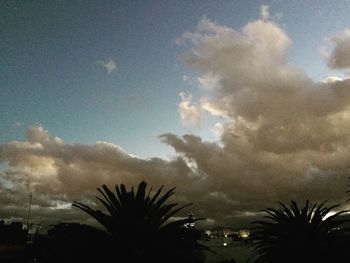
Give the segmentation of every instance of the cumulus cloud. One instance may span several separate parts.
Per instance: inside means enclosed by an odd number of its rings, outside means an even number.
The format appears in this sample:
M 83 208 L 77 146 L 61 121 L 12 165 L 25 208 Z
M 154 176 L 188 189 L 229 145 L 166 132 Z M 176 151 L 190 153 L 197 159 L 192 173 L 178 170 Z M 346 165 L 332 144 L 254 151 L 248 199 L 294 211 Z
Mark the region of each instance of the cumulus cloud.
M 346 69 L 350 68 L 350 30 L 348 29 L 334 36 L 329 39 L 333 49 L 331 53 L 326 55 L 327 61 L 329 66 L 334 69 Z
M 292 43 L 285 32 L 276 24 L 270 21 L 260 20 L 249 23 L 239 32 L 233 29 L 218 25 L 204 18 L 195 32 L 186 33 L 183 37 L 192 43 L 192 51 L 182 57 L 184 63 L 204 76 L 211 75 L 215 77 L 218 83 L 215 89 L 203 104 L 205 108 L 217 115 L 221 112 L 227 114 L 231 119 L 235 120 L 234 133 L 241 132 L 255 148 L 276 153 L 287 153 L 302 150 L 319 150 L 321 146 L 327 149 L 334 147 L 334 143 L 341 141 L 348 132 L 342 128 L 344 124 L 340 124 L 339 114 L 348 111 L 349 99 L 349 80 L 340 81 L 329 83 L 317 83 L 308 78 L 305 72 L 289 64 L 287 60 L 288 56 L 288 51 Z M 335 127 L 334 123 L 339 123 L 340 127 Z M 293 134 L 293 140 L 289 139 Z
M 221 136 L 221 145 L 202 141 L 202 139 L 193 135 L 177 136 L 173 134 L 167 134 L 162 137 L 163 141 L 171 146 L 181 155 L 196 163 L 198 170 L 205 174 L 212 184 L 210 189 L 216 189 L 231 207 L 243 208 L 245 202 L 247 210 L 275 201 L 300 200 L 309 199 L 320 201 L 325 199 L 334 200 L 344 200 L 345 182 L 348 171 L 350 128 L 350 80 L 331 77 L 322 82 L 317 82 L 310 79 L 304 71 L 288 63 L 288 53 L 293 44 L 285 31 L 276 23 L 269 20 L 267 8 L 262 8 L 261 19 L 248 23 L 239 31 L 215 23 L 205 18 L 199 24 L 195 31 L 183 33 L 182 42 L 190 45 L 189 51 L 181 56 L 182 61 L 199 75 L 198 79 L 215 79 L 215 83 L 209 90 L 199 89 L 202 93 L 201 104 L 208 112 L 216 116 L 225 116 L 229 119 L 224 126 L 218 125 Z M 338 44 L 333 53 L 335 67 L 346 67 L 346 62 L 337 58 L 338 49 L 342 44 L 343 60 L 350 52 L 346 50 L 347 37 L 333 39 Z
M 108 61 L 103 61 L 101 60 L 97 61 L 97 64 L 103 67 L 107 70 L 108 74 L 110 74 L 114 71 L 117 70 L 117 66 L 113 59 L 110 58 Z
M 185 125 L 196 124 L 194 125 L 199 125 L 201 121 L 203 112 L 200 106 L 191 104 L 192 96 L 191 94 L 183 92 L 179 94 L 181 98 L 181 101 L 178 106 L 178 111 L 180 115 L 182 123 Z

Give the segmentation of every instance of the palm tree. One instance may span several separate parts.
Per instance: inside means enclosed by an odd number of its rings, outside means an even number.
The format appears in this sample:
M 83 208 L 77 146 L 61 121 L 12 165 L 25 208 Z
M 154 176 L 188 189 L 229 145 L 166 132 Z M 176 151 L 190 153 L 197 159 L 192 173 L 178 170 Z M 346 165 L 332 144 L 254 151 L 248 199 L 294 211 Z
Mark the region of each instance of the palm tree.
M 338 207 L 337 205 L 326 207 L 324 202 L 320 204 L 310 204 L 308 200 L 304 207 L 299 207 L 296 202 L 292 201 L 289 207 L 281 203 L 279 209 L 269 208 L 263 211 L 268 215 L 264 216 L 267 220 L 257 221 L 253 222 L 254 225 L 252 237 L 254 249 L 249 261 L 253 260 L 257 263 L 304 262 L 341 262 L 342 256 L 348 256 L 348 251 L 345 247 L 348 240 L 348 230 L 343 226 L 346 220 L 340 216 L 348 211 L 341 211 L 331 214 L 332 210 Z
M 147 183 L 142 181 L 135 192 L 133 188 L 128 192 L 124 184 L 116 185 L 114 194 L 105 184 L 98 190 L 102 197 L 96 197 L 103 205 L 106 209 L 108 213 L 93 209 L 86 205 L 80 202 L 74 202 L 73 206 L 77 207 L 90 215 L 102 225 L 112 237 L 119 252 L 124 257 L 128 257 L 129 262 L 136 262 L 142 259 L 143 261 L 149 258 L 151 261 L 184 262 L 196 262 L 196 252 L 207 248 L 197 242 L 201 236 L 198 230 L 185 228 L 184 225 L 194 219 L 187 219 L 173 220 L 172 217 L 191 203 L 178 207 L 176 203 L 167 204 L 168 199 L 173 195 L 175 188 L 171 189 L 162 195 L 162 186 L 152 195 L 152 187 L 146 194 Z

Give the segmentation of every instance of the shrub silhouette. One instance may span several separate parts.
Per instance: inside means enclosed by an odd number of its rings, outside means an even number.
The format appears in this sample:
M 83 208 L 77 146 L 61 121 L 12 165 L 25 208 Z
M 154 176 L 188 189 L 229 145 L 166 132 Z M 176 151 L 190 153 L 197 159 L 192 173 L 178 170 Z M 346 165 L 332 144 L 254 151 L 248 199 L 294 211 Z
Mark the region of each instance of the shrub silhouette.
M 348 181 L 346 193 L 349 197 L 346 201 L 347 202 L 349 202 L 350 200 L 350 177 L 348 177 Z
M 33 258 L 35 258 L 34 262 L 47 263 L 52 263 L 99 262 L 108 262 L 108 260 L 112 255 L 110 247 L 111 239 L 110 235 L 103 231 L 90 226 L 76 223 L 60 223 L 51 228 L 46 236 L 39 236 L 34 240 L 33 251 Z
M 183 224 L 193 222 L 193 219 L 171 220 L 174 215 L 184 208 L 192 204 L 177 207 L 177 203 L 166 204 L 167 200 L 173 195 L 175 187 L 171 189 L 162 195 L 162 187 L 157 190 L 154 195 L 151 194 L 152 188 L 146 193 L 147 183 L 142 181 L 135 192 L 133 188 L 129 191 L 126 190 L 125 185 L 116 185 L 114 193 L 105 185 L 97 189 L 103 198 L 97 197 L 106 209 L 107 213 L 103 212 L 99 210 L 95 210 L 80 202 L 74 202 L 73 206 L 77 207 L 89 214 L 99 222 L 108 232 L 112 236 L 115 249 L 121 257 L 130 262 L 135 262 L 149 260 L 153 262 L 201 262 L 202 258 L 200 251 L 207 248 L 197 242 L 201 236 L 199 231 L 191 228 L 185 228 Z
M 236 263 L 236 261 L 232 258 L 230 259 L 222 260 L 217 263 Z
M 347 212 L 343 210 L 330 215 L 331 210 L 336 209 L 338 205 L 326 207 L 324 202 L 320 204 L 310 204 L 308 200 L 304 207 L 298 207 L 297 203 L 292 201 L 289 207 L 281 203 L 279 209 L 269 208 L 263 211 L 268 215 L 264 216 L 267 220 L 253 222 L 254 226 L 252 236 L 254 249 L 250 259 L 257 263 L 298 262 L 343 262 L 342 258 L 350 256 L 347 247 L 349 230 L 344 227 L 345 219 L 340 216 Z

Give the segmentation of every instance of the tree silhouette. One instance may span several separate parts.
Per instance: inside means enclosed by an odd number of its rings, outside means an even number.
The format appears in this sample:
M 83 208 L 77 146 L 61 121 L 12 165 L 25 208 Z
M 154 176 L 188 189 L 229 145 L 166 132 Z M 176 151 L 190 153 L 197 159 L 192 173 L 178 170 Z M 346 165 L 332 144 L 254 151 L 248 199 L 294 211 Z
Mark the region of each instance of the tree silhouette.
M 77 207 L 90 215 L 98 221 L 111 235 L 117 251 L 122 258 L 127 258 L 129 262 L 135 262 L 149 260 L 153 262 L 199 262 L 202 260 L 199 251 L 207 248 L 197 242 L 201 236 L 199 231 L 184 227 L 184 224 L 188 223 L 194 219 L 173 220 L 172 217 L 181 210 L 192 204 L 188 204 L 178 207 L 176 203 L 167 204 L 168 199 L 173 195 L 175 188 L 171 189 L 162 195 L 162 186 L 152 195 L 152 188 L 146 193 L 147 183 L 142 181 L 135 192 L 133 188 L 128 192 L 124 184 L 116 185 L 114 194 L 105 184 L 98 190 L 102 197 L 96 197 L 103 205 L 106 209 L 108 213 L 93 209 L 86 205 L 80 202 L 74 202 L 73 206 Z
M 86 263 L 99 262 L 108 262 L 108 260 L 112 255 L 110 247 L 111 239 L 110 235 L 104 231 L 95 228 L 90 226 L 76 223 L 59 223 L 51 228 L 45 236 L 41 235 L 36 237 L 32 248 L 33 262 L 46 263 L 69 263 L 82 262 Z
M 257 221 L 253 222 L 254 226 L 252 236 L 254 250 L 249 260 L 258 263 L 272 263 L 283 262 L 287 263 L 306 262 L 343 262 L 341 259 L 348 255 L 348 249 L 345 248 L 348 242 L 348 235 L 349 231 L 344 227 L 345 219 L 340 216 L 347 212 L 343 210 L 335 213 L 331 216 L 330 212 L 338 207 L 337 205 L 326 207 L 324 202 L 320 204 L 310 204 L 308 200 L 304 207 L 298 207 L 297 203 L 292 201 L 289 207 L 281 203 L 279 209 L 269 208 L 263 211 L 268 215 L 264 217 L 268 220 Z
M 349 197 L 346 201 L 347 202 L 349 202 L 350 200 L 350 177 L 348 177 L 348 182 L 347 186 L 348 190 L 347 188 L 346 193 Z

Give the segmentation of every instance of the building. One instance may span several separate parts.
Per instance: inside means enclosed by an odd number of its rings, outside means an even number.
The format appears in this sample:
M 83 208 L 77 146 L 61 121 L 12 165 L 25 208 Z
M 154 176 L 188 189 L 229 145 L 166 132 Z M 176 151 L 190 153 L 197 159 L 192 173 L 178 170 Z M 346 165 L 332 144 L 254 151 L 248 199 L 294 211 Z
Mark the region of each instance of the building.
M 190 221 L 186 223 L 184 225 L 185 228 L 194 228 L 195 226 L 195 219 L 193 214 L 189 214 L 187 219 Z
M 249 230 L 233 230 L 232 228 L 222 227 L 217 227 L 210 230 L 205 230 L 206 237 L 205 239 L 208 243 L 209 241 L 208 246 L 219 247 L 240 246 L 247 242 L 248 238 L 250 234 Z

